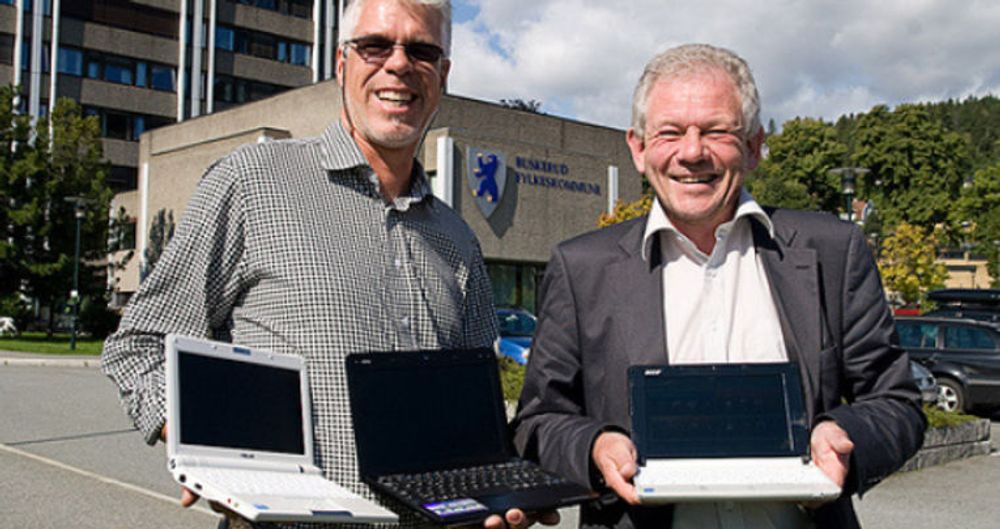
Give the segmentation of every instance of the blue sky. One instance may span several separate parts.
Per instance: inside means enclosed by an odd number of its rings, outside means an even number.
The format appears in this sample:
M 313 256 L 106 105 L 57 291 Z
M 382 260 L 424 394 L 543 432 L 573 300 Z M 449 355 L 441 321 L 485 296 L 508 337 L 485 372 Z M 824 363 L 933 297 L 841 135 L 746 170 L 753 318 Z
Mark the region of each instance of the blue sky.
M 764 118 L 780 123 L 798 115 L 832 120 L 843 114 L 863 112 L 878 104 L 939 100 L 1000 93 L 1000 2 L 989 0 L 819 0 L 805 1 L 781 0 L 690 2 L 670 0 L 630 0 L 622 3 L 603 0 L 459 0 L 454 5 L 453 65 L 449 88 L 452 93 L 491 101 L 507 98 L 538 99 L 546 113 L 622 128 L 628 124 L 631 92 L 646 61 L 658 51 L 686 42 L 706 42 L 731 48 L 749 61 L 761 90 Z

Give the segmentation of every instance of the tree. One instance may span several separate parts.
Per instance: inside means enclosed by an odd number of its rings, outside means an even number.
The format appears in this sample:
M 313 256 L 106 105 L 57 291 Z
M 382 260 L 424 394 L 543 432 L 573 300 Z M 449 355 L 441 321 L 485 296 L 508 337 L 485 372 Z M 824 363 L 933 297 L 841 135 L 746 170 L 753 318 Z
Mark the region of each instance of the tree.
M 1000 161 L 976 172 L 970 185 L 963 187 L 961 194 L 952 211 L 952 221 L 954 225 L 969 225 L 969 231 L 965 234 L 968 238 L 967 242 L 979 253 L 987 256 L 990 273 L 994 287 L 1000 286 L 999 274 L 1000 268 Z
M 747 187 L 758 202 L 772 206 L 835 212 L 842 208 L 842 201 L 837 177 L 830 175 L 829 170 L 842 164 L 847 152 L 847 147 L 837 139 L 837 132 L 833 125 L 811 118 L 796 118 L 785 123 L 781 133 L 770 135 L 767 140 L 768 156 L 762 160 L 756 171 L 747 180 Z
M 924 107 L 917 105 L 901 105 L 892 111 L 880 104 L 858 119 L 854 141 L 853 164 L 870 170 L 860 182 L 859 197 L 873 200 L 887 226 L 894 226 L 903 222 L 923 227 L 926 231 L 949 220 L 949 212 L 959 194 L 964 178 L 972 170 L 967 137 L 949 130 Z
M 175 225 L 172 212 L 161 208 L 157 213 L 150 228 L 149 243 L 148 247 L 144 250 L 144 260 L 140 270 L 140 281 L 144 280 L 152 271 L 156 263 L 162 254 L 167 245 L 174 235 Z
M 108 207 L 112 194 L 106 183 L 107 166 L 101 159 L 100 129 L 95 117 L 82 117 L 79 107 L 70 99 L 58 99 L 51 113 L 51 134 L 48 120 L 40 120 L 33 128 L 28 118 L 13 113 L 14 88 L 8 87 L 0 91 L 0 119 L 6 128 L 0 129 L 0 147 L 4 149 L 0 171 L 0 192 L 6 205 L 2 227 L 5 235 L 0 250 L 5 262 L 3 287 L 37 300 L 49 310 L 48 332 L 54 331 L 54 312 L 66 302 L 72 285 L 76 221 L 73 206 L 64 199 L 72 196 L 84 198 L 88 204 L 81 226 L 80 297 L 92 292 L 101 293 L 104 289 L 104 267 L 86 264 L 101 262 L 106 254 Z
M 619 200 L 616 204 L 612 214 L 602 213 L 599 217 L 597 223 L 599 227 L 605 227 L 647 214 L 651 208 L 653 200 L 653 192 L 647 192 L 635 201 L 626 203 Z
M 904 223 L 897 224 L 894 231 L 881 244 L 882 249 L 878 267 L 887 289 L 899 296 L 902 302 L 907 305 L 921 304 L 925 303 L 927 291 L 942 287 L 948 274 L 945 266 L 936 261 L 938 235 L 921 227 Z
M 500 104 L 504 107 L 533 113 L 542 114 L 541 108 L 542 106 L 542 102 L 534 99 L 526 100 L 516 98 L 514 99 L 501 99 Z

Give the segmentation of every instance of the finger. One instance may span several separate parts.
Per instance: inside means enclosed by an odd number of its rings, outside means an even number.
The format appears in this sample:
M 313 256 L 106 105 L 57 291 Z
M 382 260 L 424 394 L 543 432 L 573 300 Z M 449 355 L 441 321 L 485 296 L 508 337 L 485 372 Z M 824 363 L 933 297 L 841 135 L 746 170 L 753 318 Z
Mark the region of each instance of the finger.
M 601 470 L 607 485 L 610 488 L 623 499 L 630 504 L 638 504 L 638 497 L 633 486 L 627 482 L 625 477 L 618 470 L 617 465 L 609 461 L 599 467 Z M 633 469 L 632 475 L 635 474 Z
M 519 509 L 516 508 L 506 511 L 504 518 L 510 529 L 524 529 L 529 526 L 531 522 L 529 521 L 527 516 Z
M 188 489 L 182 487 L 181 497 L 180 502 L 181 506 L 186 508 L 189 507 L 198 501 L 199 496 Z
M 484 529 L 505 529 L 506 525 L 503 518 L 498 515 L 490 515 L 483 523 Z

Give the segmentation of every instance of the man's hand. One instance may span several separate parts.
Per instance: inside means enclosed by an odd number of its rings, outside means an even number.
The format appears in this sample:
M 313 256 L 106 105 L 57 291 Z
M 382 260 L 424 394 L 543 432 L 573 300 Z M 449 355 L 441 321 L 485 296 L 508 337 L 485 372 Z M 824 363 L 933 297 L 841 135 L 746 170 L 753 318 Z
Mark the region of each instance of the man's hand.
M 181 487 L 182 491 L 180 501 L 181 506 L 186 508 L 189 507 L 198 501 L 200 497 L 190 490 L 184 487 Z M 168 432 L 166 423 L 165 423 L 161 430 L 160 435 L 162 441 L 166 442 Z
M 507 511 L 503 517 L 496 515 L 492 515 L 484 521 L 483 526 L 486 529 L 526 529 L 537 522 L 549 526 L 558 524 L 560 520 L 560 516 L 558 512 L 554 511 L 549 511 L 538 513 L 526 514 L 519 509 L 514 508 Z
M 854 448 L 853 443 L 846 432 L 834 422 L 829 420 L 822 422 L 815 427 L 811 435 L 811 451 L 814 462 L 837 486 L 842 488 L 849 470 L 850 455 Z
M 627 503 L 635 505 L 640 502 L 634 486 L 630 482 L 637 471 L 637 450 L 629 437 L 619 432 L 603 432 L 596 438 L 592 451 L 592 458 L 596 466 L 603 476 L 605 483 Z

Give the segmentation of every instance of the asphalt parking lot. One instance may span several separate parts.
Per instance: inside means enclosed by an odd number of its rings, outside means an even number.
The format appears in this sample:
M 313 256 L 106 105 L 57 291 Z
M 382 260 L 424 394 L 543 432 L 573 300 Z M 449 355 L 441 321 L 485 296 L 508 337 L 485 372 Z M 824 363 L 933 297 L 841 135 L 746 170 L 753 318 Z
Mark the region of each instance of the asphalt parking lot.
M 165 469 L 163 446 L 147 447 L 125 418 L 110 382 L 95 368 L 27 365 L 5 365 L 0 361 L 0 528 L 120 528 L 129 527 L 186 528 L 214 528 L 218 517 L 203 506 L 185 510 L 177 505 L 178 489 Z M 968 529 L 1000 527 L 1000 502 L 996 502 L 995 486 L 1000 480 L 1000 457 L 987 455 L 893 476 L 855 503 L 866 529 L 935 529 L 953 527 Z M 574 512 L 567 511 L 562 527 L 574 526 Z M 993 422 L 995 448 L 999 434 L 1000 421 Z

